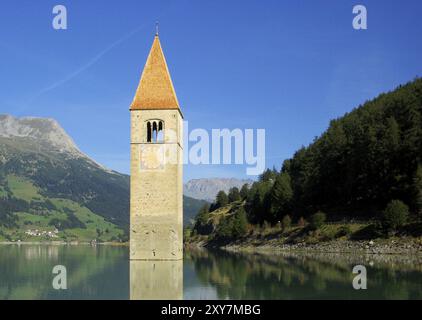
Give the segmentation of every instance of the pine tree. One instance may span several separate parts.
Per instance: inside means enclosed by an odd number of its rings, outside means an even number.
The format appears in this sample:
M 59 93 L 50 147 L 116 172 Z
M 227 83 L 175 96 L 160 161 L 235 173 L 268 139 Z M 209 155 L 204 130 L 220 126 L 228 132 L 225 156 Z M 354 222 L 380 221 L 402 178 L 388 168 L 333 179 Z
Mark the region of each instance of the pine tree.
M 248 184 L 244 184 L 241 189 L 240 192 L 241 199 L 243 199 L 243 200 L 247 198 L 249 192 L 249 188 Z
M 237 187 L 232 187 L 234 188 L 230 188 L 228 196 L 228 199 L 229 203 L 230 203 L 241 200 L 241 198 L 239 190 Z
M 293 196 L 293 191 L 291 185 L 291 181 L 290 177 L 288 173 L 282 173 L 277 176 L 276 180 L 270 194 L 270 211 L 273 221 L 277 220 L 281 215 L 282 213 L 286 213 L 290 208 L 291 201 Z
M 247 231 L 247 227 L 248 223 L 246 215 L 246 213 L 243 207 L 240 207 L 236 212 L 234 216 L 232 235 L 232 236 L 237 238 L 245 235 Z
M 397 122 L 394 117 L 389 117 L 387 120 L 387 124 L 385 130 L 386 145 L 389 149 L 390 152 L 395 150 L 399 147 L 400 141 L 400 131 L 399 126 Z
M 276 169 L 274 168 L 272 169 L 267 169 L 260 175 L 259 180 L 261 182 L 273 182 L 278 174 Z
M 399 200 L 392 200 L 387 206 L 383 214 L 383 222 L 385 227 L 392 231 L 396 231 L 405 224 L 407 223 L 409 214 L 408 206 Z
M 195 221 L 194 230 L 197 234 L 201 234 L 206 235 L 211 233 L 212 231 L 212 227 L 209 223 L 209 217 L 210 219 L 209 212 L 209 207 L 208 205 L 204 205 L 199 211 L 196 217 Z
M 247 204 L 249 216 L 249 220 L 253 223 L 260 224 L 268 218 L 270 203 L 269 199 L 272 183 L 270 182 L 257 182 L 259 183 L 254 183 L 248 195 Z
M 207 205 L 203 205 L 205 206 L 202 206 L 197 215 L 196 220 L 200 225 L 204 225 L 208 223 L 209 215 L 209 206 Z
M 217 209 L 227 205 L 229 201 L 228 198 L 227 194 L 222 190 L 220 191 L 219 191 L 216 197 L 216 208 L 214 209 Z

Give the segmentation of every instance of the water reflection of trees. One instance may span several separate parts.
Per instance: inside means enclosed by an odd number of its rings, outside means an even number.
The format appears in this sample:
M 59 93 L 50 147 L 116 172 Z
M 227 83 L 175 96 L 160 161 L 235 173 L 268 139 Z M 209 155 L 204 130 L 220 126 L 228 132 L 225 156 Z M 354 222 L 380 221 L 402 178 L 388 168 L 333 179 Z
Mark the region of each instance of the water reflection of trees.
M 186 263 L 192 263 L 199 279 L 203 284 L 215 287 L 219 298 L 244 299 L 422 299 L 422 265 L 420 259 L 412 257 L 376 256 L 355 256 L 335 254 L 283 254 L 279 255 L 235 254 L 222 251 L 193 250 L 186 253 Z M 352 267 L 358 264 L 366 265 L 368 272 L 368 290 L 353 290 L 352 285 Z

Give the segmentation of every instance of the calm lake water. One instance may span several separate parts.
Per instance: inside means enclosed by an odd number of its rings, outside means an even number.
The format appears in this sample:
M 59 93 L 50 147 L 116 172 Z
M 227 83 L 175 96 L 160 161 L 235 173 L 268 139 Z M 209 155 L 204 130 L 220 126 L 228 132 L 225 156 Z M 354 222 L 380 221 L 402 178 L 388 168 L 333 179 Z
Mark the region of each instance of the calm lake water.
M 153 299 L 157 298 L 170 299 L 362 299 L 422 299 L 422 257 L 316 254 L 289 254 L 268 256 L 252 254 L 234 254 L 203 250 L 185 252 L 184 262 L 128 262 L 128 247 L 97 246 L 21 245 L 0 245 L 0 299 Z M 366 266 L 368 275 L 368 289 L 356 291 L 352 286 L 352 268 L 358 264 Z M 68 290 L 55 290 L 52 285 L 55 275 L 51 272 L 56 265 L 66 266 Z

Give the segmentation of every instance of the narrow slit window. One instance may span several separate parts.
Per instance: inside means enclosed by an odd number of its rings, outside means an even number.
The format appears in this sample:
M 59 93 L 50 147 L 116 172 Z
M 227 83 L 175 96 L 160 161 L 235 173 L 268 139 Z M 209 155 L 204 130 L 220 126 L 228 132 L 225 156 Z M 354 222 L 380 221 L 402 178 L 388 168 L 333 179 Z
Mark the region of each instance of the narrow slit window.
M 162 121 L 159 121 L 158 127 L 157 142 L 163 142 L 164 140 L 163 123 Z
M 157 142 L 157 136 L 158 132 L 157 123 L 155 120 L 153 123 L 152 142 L 155 142 L 153 143 Z
M 151 124 L 148 120 L 147 125 L 147 142 L 152 142 L 151 126 Z

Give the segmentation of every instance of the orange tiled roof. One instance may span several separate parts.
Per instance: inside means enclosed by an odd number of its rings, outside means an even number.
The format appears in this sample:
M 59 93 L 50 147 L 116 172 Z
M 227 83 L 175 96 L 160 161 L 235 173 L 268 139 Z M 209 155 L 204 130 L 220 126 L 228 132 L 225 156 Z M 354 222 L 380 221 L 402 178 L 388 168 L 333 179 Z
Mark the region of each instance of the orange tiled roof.
M 167 65 L 161 46 L 158 35 L 156 35 L 144 68 L 142 74 L 141 79 L 134 98 L 130 108 L 131 110 L 136 109 L 179 109 L 179 105 Z

